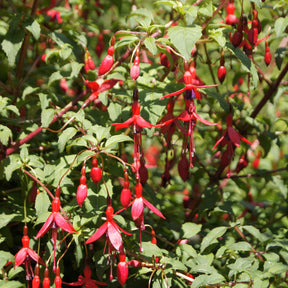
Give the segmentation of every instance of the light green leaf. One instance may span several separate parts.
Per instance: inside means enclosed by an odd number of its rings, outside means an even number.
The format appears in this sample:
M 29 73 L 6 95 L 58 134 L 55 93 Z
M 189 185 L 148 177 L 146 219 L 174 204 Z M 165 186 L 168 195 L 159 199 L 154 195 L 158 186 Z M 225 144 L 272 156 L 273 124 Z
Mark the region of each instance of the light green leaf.
M 190 6 L 186 11 L 185 9 L 186 17 L 186 21 L 188 25 L 192 25 L 195 20 L 197 17 L 198 9 L 200 9 L 196 6 Z
M 274 25 L 277 38 L 278 37 L 283 33 L 288 25 L 288 19 L 287 17 L 283 18 L 285 17 L 281 17 L 279 18 L 275 21 L 275 25 Z
M 58 71 L 54 72 L 50 75 L 48 83 L 48 87 L 49 86 L 54 82 L 58 80 L 61 80 L 63 77 L 60 72 L 61 71 Z
M 55 112 L 55 110 L 53 109 L 47 108 L 49 109 L 46 109 L 42 110 L 41 115 L 41 126 L 44 127 L 49 127 L 49 125 L 51 122 L 54 116 Z
M 222 237 L 220 236 L 224 235 L 227 230 L 227 227 L 222 226 L 212 229 L 203 239 L 201 245 L 201 253 L 210 245 L 218 242 L 217 238 Z
M 10 27 L 6 35 L 4 40 L 2 42 L 2 48 L 8 58 L 8 62 L 11 67 L 15 64 L 16 57 L 22 45 L 23 40 L 25 35 L 24 30 L 23 30 L 19 28 L 15 25 L 10 25 Z
M 20 113 L 17 107 L 13 105 L 10 105 L 6 106 L 6 109 L 12 111 L 13 112 L 18 116 L 20 116 Z
M 17 216 L 18 216 L 18 215 L 14 213 L 15 214 L 5 214 L 3 211 L 0 215 L 1 220 L 0 223 L 0 229 L 4 227 L 8 224 Z
M 70 128 L 65 129 L 61 134 L 58 141 L 58 147 L 60 152 L 63 152 L 65 148 L 66 143 L 70 140 L 76 135 L 77 131 L 78 130 L 73 127 L 68 127 Z
M 70 77 L 78 77 L 80 71 L 84 65 L 85 64 L 81 64 L 76 62 L 72 62 L 71 67 L 72 67 L 72 71 Z
M 157 53 L 157 47 L 155 43 L 155 39 L 152 37 L 147 37 L 144 41 L 144 43 L 147 49 L 154 55 L 158 54 Z
M 109 147 L 111 145 L 116 144 L 122 142 L 129 141 L 133 141 L 133 139 L 126 135 L 121 134 L 119 135 L 115 135 L 111 137 L 107 140 L 105 144 L 105 148 Z
M 236 251 L 251 251 L 251 245 L 248 243 L 244 241 L 239 242 L 233 243 L 230 247 L 229 245 L 229 249 Z
M 36 214 L 38 217 L 42 214 L 46 212 L 48 212 L 49 208 L 51 204 L 50 200 L 46 192 L 42 192 L 42 193 L 37 194 L 35 201 L 35 206 Z
M 95 134 L 96 134 L 97 141 L 100 143 L 102 140 L 108 137 L 109 137 L 110 133 L 110 129 L 112 128 L 108 127 L 105 127 L 95 124 L 97 125 L 94 125 L 89 128 L 89 132 L 91 132 Z M 110 108 L 110 105 L 109 106 Z
M 49 97 L 48 95 L 43 93 L 39 93 L 38 95 L 40 100 L 41 108 L 43 110 L 49 106 Z
M 26 29 L 30 32 L 31 32 L 31 33 L 36 40 L 38 40 L 40 36 L 41 28 L 39 24 L 36 20 L 32 20 L 34 21 L 30 24 L 28 25 L 26 25 Z
M 1 249 L 0 254 L 0 269 L 8 263 L 6 262 L 13 261 L 14 259 L 14 254 L 13 256 L 10 252 L 2 251 Z M 0 286 L 2 287 L 1 284 Z
M 147 257 L 158 256 L 162 256 L 162 252 L 160 248 L 156 245 L 151 243 L 152 242 L 143 242 L 142 245 L 143 251 L 143 255 L 145 255 Z
M 0 142 L 4 145 L 6 146 L 7 145 L 10 138 L 12 138 L 12 132 L 9 128 L 5 126 L 0 124 Z
M 250 0 L 250 2 L 252 2 L 256 4 L 257 8 L 262 8 L 263 2 L 262 0 Z
M 287 185 L 283 180 L 280 175 L 274 175 L 276 176 L 272 176 L 273 182 L 275 183 L 276 187 L 278 187 L 281 193 L 286 200 L 288 191 Z
M 70 45 L 66 44 L 68 45 L 64 45 L 60 51 L 59 53 L 60 57 L 64 60 L 68 59 L 72 53 L 72 47 L 71 49 Z
M 224 35 L 223 36 L 223 32 L 224 28 L 220 29 L 219 27 L 219 29 L 215 30 L 217 29 L 210 30 L 209 33 L 210 38 L 214 39 L 221 47 L 225 47 L 226 41 L 226 39 Z
M 112 121 L 116 121 L 116 120 L 119 116 L 121 112 L 121 105 L 120 105 L 116 103 L 110 103 L 108 107 L 108 110 L 109 116 Z
M 199 12 L 198 12 L 199 14 L 204 16 L 207 17 L 212 17 L 213 13 L 213 9 L 212 0 L 206 0 L 202 2 L 199 6 L 200 6 L 199 8 Z
M 4 280 L 0 280 L 0 287 L 3 288 L 16 288 L 20 287 L 24 288 L 26 286 L 21 283 L 17 281 L 10 281 Z
M 12 173 L 18 169 L 22 166 L 22 164 L 20 160 L 19 155 L 10 155 L 8 159 L 9 162 L 7 166 L 6 164 L 4 171 L 7 181 L 9 181 L 11 179 Z
M 28 95 L 29 95 L 33 93 L 39 89 L 38 87 L 33 87 L 29 86 L 25 88 L 22 94 L 23 99 L 24 98 Z
M 190 238 L 195 235 L 199 233 L 201 230 L 202 226 L 201 224 L 197 224 L 189 222 L 185 223 L 184 223 L 181 228 L 183 235 L 182 239 L 183 238 Z
M 201 38 L 202 34 L 202 30 L 200 26 L 189 27 L 185 27 L 175 26 L 174 27 L 170 27 L 168 30 L 168 36 L 170 37 L 171 41 L 180 53 L 184 56 L 187 61 L 191 58 L 191 53 L 194 46 L 197 41 Z
M 253 226 L 251 226 L 245 225 L 247 226 L 242 226 L 243 230 L 244 229 L 253 236 L 261 242 L 265 242 L 265 241 L 269 240 L 269 237 L 259 231 L 260 230 Z

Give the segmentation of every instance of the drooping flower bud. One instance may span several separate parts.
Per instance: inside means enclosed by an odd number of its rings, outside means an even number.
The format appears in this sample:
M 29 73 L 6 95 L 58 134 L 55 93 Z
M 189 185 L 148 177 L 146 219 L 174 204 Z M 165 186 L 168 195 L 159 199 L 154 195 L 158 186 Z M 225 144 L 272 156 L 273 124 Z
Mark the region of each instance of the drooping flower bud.
M 139 62 L 140 64 L 139 54 L 139 50 L 137 50 L 135 60 L 134 58 L 134 63 L 131 68 L 130 71 L 130 75 L 133 81 L 137 80 L 138 76 L 139 78 L 140 73 L 140 69 Z
M 60 276 L 60 269 L 58 265 L 56 268 L 56 276 L 54 280 L 55 288 L 61 288 L 62 286 L 62 280 Z
M 98 75 L 100 76 L 108 72 L 111 68 L 114 62 L 113 56 L 114 52 L 114 46 L 115 38 L 112 38 L 111 45 L 108 49 L 107 55 L 103 58 L 101 65 L 100 64 Z
M 119 256 L 119 260 L 120 260 L 117 266 L 117 280 L 123 288 L 127 280 L 128 276 L 128 265 L 125 261 L 126 256 L 125 255 L 124 251 L 121 251 Z
M 84 69 L 87 74 L 89 72 L 87 71 L 93 70 L 95 69 L 95 65 L 93 60 L 89 52 L 87 50 L 85 54 Z
M 237 30 L 233 35 L 231 41 L 232 45 L 236 48 L 237 47 L 241 44 L 243 38 L 242 25 L 238 25 Z
M 189 163 L 184 153 L 181 155 L 181 159 L 178 163 L 178 172 L 180 176 L 183 181 L 186 181 L 189 175 Z
M 271 60 L 271 55 L 270 50 L 268 45 L 268 41 L 266 41 L 265 44 L 265 51 L 264 60 L 266 65 L 268 66 L 270 64 Z
M 98 167 L 98 162 L 96 158 L 93 158 L 92 162 L 92 166 L 93 166 L 90 173 L 91 178 L 95 184 L 96 186 L 102 178 L 102 171 L 100 167 Z
M 42 282 L 43 288 L 50 288 L 50 284 L 49 273 L 49 271 L 47 267 L 45 269 L 43 283 Z
M 86 176 L 82 175 L 80 179 L 80 185 L 78 186 L 76 196 L 78 205 L 81 207 L 82 207 L 82 205 L 87 196 L 88 189 L 87 188 L 86 180 Z
M 40 287 L 40 283 L 39 270 L 39 264 L 37 263 L 35 267 L 34 273 L 34 277 L 32 283 L 32 288 L 38 288 Z

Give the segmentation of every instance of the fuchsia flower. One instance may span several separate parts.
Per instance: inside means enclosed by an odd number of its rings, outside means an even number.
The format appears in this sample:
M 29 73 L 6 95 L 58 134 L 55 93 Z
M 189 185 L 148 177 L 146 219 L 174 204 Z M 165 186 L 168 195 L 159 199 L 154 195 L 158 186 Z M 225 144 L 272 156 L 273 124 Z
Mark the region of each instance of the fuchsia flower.
M 28 236 L 28 228 L 26 224 L 23 229 L 22 245 L 23 247 L 19 250 L 15 256 L 15 267 L 19 266 L 24 263 L 26 270 L 26 279 L 30 281 L 31 277 L 30 272 L 33 276 L 33 270 L 31 264 L 31 259 L 43 265 L 44 265 L 44 262 L 36 252 L 30 248 L 29 247 L 30 238 Z
M 166 95 L 159 99 L 161 100 L 165 98 L 170 97 L 181 94 L 182 93 L 186 91 L 186 94 L 191 95 L 193 99 L 196 98 L 200 100 L 201 98 L 200 92 L 196 89 L 201 88 L 212 87 L 219 86 L 217 85 L 196 85 L 194 84 L 199 82 L 195 79 L 196 75 L 192 75 L 191 71 L 189 69 L 188 64 L 189 63 L 185 62 L 185 72 L 183 76 L 185 85 L 185 87 L 177 91 Z
M 142 128 L 151 128 L 156 126 L 154 125 L 153 125 L 145 120 L 140 116 L 140 111 L 141 107 L 138 101 L 138 99 L 134 100 L 132 106 L 132 116 L 126 121 L 122 123 L 111 123 L 111 125 L 115 126 L 115 130 L 117 130 L 129 127 L 130 126 L 134 127 L 133 128 L 133 133 L 140 133 L 142 130 Z
M 55 197 L 52 202 L 52 212 L 40 230 L 36 236 L 36 238 L 42 237 L 51 227 L 52 231 L 53 248 L 54 252 L 54 268 L 56 268 L 55 265 L 55 255 L 57 248 L 56 249 L 57 235 L 57 228 L 60 228 L 65 231 L 69 233 L 77 233 L 77 232 L 70 223 L 66 221 L 62 215 L 61 215 L 59 211 L 61 204 L 59 197 L 60 195 L 60 187 L 58 186 L 55 193 Z
M 126 261 L 125 262 L 126 256 L 123 250 L 121 250 L 119 256 L 119 262 L 117 266 L 117 277 L 118 281 L 123 288 L 127 280 L 129 271 L 128 270 L 128 265 Z
M 84 269 L 84 277 L 80 275 L 77 282 L 67 283 L 63 283 L 70 286 L 82 286 L 88 288 L 98 288 L 98 284 L 99 285 L 107 286 L 107 283 L 98 281 L 91 279 L 91 271 L 90 267 L 88 263 L 86 263 Z
M 114 214 L 114 210 L 110 203 L 107 207 L 106 212 L 107 221 L 102 225 L 99 228 L 86 242 L 86 244 L 89 244 L 97 240 L 105 233 L 106 233 L 106 237 L 107 237 L 114 248 L 118 251 L 122 248 L 122 238 L 119 230 L 121 230 L 124 234 L 129 235 L 133 235 L 120 228 L 118 225 L 113 219 Z
M 245 142 L 250 145 L 252 145 L 252 143 L 244 137 L 237 132 L 232 126 L 233 122 L 233 117 L 231 113 L 227 115 L 226 119 L 227 127 L 223 135 L 222 136 L 216 143 L 212 149 L 213 150 L 215 149 L 217 145 L 221 143 L 221 144 L 225 145 L 226 143 L 228 147 L 228 149 L 231 148 L 233 149 L 233 145 L 239 148 L 241 140 Z
M 132 217 L 134 221 L 138 219 L 142 214 L 143 212 L 144 206 L 148 207 L 151 211 L 160 217 L 164 219 L 166 219 L 160 211 L 143 197 L 142 194 L 143 189 L 142 184 L 138 181 L 135 186 L 136 198 L 129 204 L 132 205 L 131 212 Z

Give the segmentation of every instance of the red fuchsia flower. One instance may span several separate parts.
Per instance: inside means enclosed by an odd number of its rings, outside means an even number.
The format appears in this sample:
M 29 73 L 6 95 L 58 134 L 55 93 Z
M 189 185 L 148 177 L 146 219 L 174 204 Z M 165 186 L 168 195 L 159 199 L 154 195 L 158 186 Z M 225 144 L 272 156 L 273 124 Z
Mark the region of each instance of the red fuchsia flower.
M 50 19 L 50 21 L 55 21 L 55 20 L 59 23 L 57 24 L 62 24 L 63 20 L 61 17 L 61 15 L 60 11 L 59 11 L 52 9 L 46 12 L 47 16 L 48 16 L 52 17 Z
M 124 179 L 123 188 L 121 192 L 120 199 L 121 203 L 123 206 L 123 207 L 127 208 L 131 200 L 131 192 L 129 188 L 129 177 L 128 173 L 125 168 L 124 177 Z
M 114 210 L 110 203 L 108 205 L 106 211 L 106 213 L 107 221 L 99 227 L 99 228 L 86 242 L 86 244 L 89 244 L 99 239 L 105 233 L 106 233 L 106 237 L 110 240 L 109 241 L 115 249 L 115 250 L 119 251 L 122 247 L 122 238 L 120 232 L 121 230 L 124 234 L 128 235 L 132 235 L 124 230 L 120 227 L 118 225 L 113 219 L 114 214 Z
M 183 76 L 185 85 L 185 87 L 177 91 L 166 95 L 159 99 L 161 100 L 165 98 L 170 97 L 181 94 L 182 93 L 186 91 L 186 94 L 192 95 L 193 99 L 196 98 L 200 100 L 201 98 L 200 92 L 196 89 L 201 88 L 212 87 L 219 86 L 217 85 L 195 85 L 195 75 L 196 75 L 195 73 L 194 77 L 189 69 L 188 64 L 186 61 L 184 65 L 185 67 L 185 72 Z M 196 80 L 197 81 L 196 83 L 200 83 Z
M 136 55 L 134 60 L 134 64 L 132 66 L 130 70 L 130 75 L 132 80 L 135 81 L 136 81 L 140 74 L 140 67 L 139 65 L 140 61 L 139 54 L 139 50 L 137 50 Z
M 99 285 L 107 286 L 107 283 L 98 281 L 91 279 L 91 270 L 89 265 L 87 261 L 86 261 L 83 273 L 84 273 L 84 277 L 80 275 L 77 282 L 67 283 L 63 283 L 70 286 L 80 286 L 88 288 L 98 288 L 98 284 Z
M 143 188 L 139 179 L 139 177 L 135 186 L 136 198 L 128 205 L 131 206 L 132 204 L 131 211 L 132 218 L 135 222 L 137 227 L 139 228 L 140 232 L 140 249 L 141 253 L 143 251 L 142 244 L 142 235 L 141 230 L 145 230 L 144 219 L 143 214 L 144 206 L 148 207 L 151 211 L 160 217 L 164 219 L 166 219 L 160 211 L 142 196 Z
M 138 101 L 139 97 L 138 90 L 136 87 L 133 92 L 132 114 L 132 117 L 131 117 L 126 121 L 122 123 L 111 123 L 111 125 L 115 126 L 115 130 L 126 128 L 130 126 L 132 126 L 132 128 L 134 136 L 134 166 L 136 169 L 136 178 L 139 178 L 139 170 L 142 163 L 143 165 L 143 159 L 140 159 L 140 155 L 143 155 L 142 140 L 141 133 L 143 128 L 148 128 L 157 127 L 161 125 L 153 125 L 145 120 L 140 116 L 140 111 L 141 107 Z
M 117 266 L 117 279 L 119 283 L 123 288 L 127 280 L 128 276 L 128 265 L 126 261 L 125 262 L 126 256 L 123 250 L 121 250 L 119 256 L 119 262 Z
M 239 20 L 234 14 L 235 10 L 235 6 L 233 2 L 229 2 L 231 3 L 228 3 L 227 8 L 226 6 L 227 16 L 225 18 L 225 23 L 229 25 L 234 25 L 239 22 Z
M 213 150 L 215 149 L 217 145 L 221 143 L 222 146 L 225 146 L 227 143 L 227 149 L 223 154 L 221 159 L 221 163 L 224 167 L 225 166 L 229 165 L 234 154 L 234 146 L 239 147 L 240 145 L 241 140 L 245 142 L 250 145 L 252 145 L 252 143 L 244 137 L 237 132 L 232 126 L 233 122 L 233 117 L 231 113 L 227 115 L 226 119 L 227 127 L 222 136 L 216 143 L 212 149 Z
M 90 88 L 92 91 L 92 92 L 88 98 L 89 99 L 85 100 L 81 108 L 83 109 L 89 105 L 87 104 L 89 104 L 97 99 L 99 94 L 108 90 L 114 87 L 120 79 L 107 79 L 109 80 L 105 80 L 100 86 L 96 81 L 91 81 L 86 80 L 86 86 Z
M 131 214 L 134 221 L 138 219 L 143 213 L 144 206 L 148 207 L 151 211 L 160 217 L 164 219 L 166 219 L 160 211 L 143 197 L 142 195 L 143 189 L 142 185 L 139 180 L 138 181 L 135 186 L 136 198 L 129 204 L 132 205 L 131 210 Z
M 44 265 L 44 262 L 36 252 L 29 247 L 30 238 L 28 236 L 28 228 L 26 224 L 23 229 L 22 245 L 23 247 L 19 250 L 15 256 L 15 267 L 17 267 L 23 264 L 25 265 L 26 273 L 26 279 L 30 281 L 31 277 L 30 272 L 33 276 L 33 270 L 31 264 L 31 259 L 43 265 Z
M 190 168 L 193 168 L 193 161 L 195 150 L 193 130 L 198 120 L 204 124 L 207 125 L 211 126 L 213 125 L 217 125 L 217 123 L 213 123 L 202 118 L 197 114 L 195 110 L 196 108 L 194 104 L 193 99 L 195 98 L 195 94 L 193 89 L 191 90 L 186 90 L 185 99 L 185 110 L 176 117 L 163 123 L 162 124 L 162 125 L 166 125 L 173 121 L 175 121 L 176 126 L 180 129 L 184 136 L 183 144 L 183 148 L 182 155 L 186 149 L 188 143 L 189 141 L 189 150 Z M 180 125 L 179 120 L 184 122 L 185 126 L 184 128 Z
M 53 269 L 55 269 L 55 256 L 57 248 L 56 249 L 57 235 L 57 228 L 60 228 L 65 231 L 72 234 L 73 233 L 77 233 L 77 232 L 70 223 L 66 220 L 64 218 L 60 213 L 59 211 L 61 204 L 59 196 L 60 196 L 60 187 L 58 186 L 55 193 L 55 197 L 52 202 L 52 212 L 38 233 L 37 232 L 36 238 L 39 238 L 43 236 L 51 227 L 52 231 L 52 236 L 54 255 L 54 264 Z

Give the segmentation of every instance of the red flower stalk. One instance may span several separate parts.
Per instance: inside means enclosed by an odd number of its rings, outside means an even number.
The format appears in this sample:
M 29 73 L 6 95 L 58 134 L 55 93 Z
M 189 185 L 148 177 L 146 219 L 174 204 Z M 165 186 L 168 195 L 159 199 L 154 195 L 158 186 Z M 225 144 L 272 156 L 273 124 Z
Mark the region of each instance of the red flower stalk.
M 23 229 L 22 245 L 23 247 L 19 250 L 15 256 L 15 267 L 19 266 L 22 264 L 26 265 L 25 266 L 26 272 L 26 279 L 30 281 L 31 277 L 30 272 L 33 276 L 33 270 L 31 264 L 31 259 L 43 265 L 44 265 L 44 262 L 36 252 L 30 248 L 29 247 L 30 238 L 28 236 L 28 228 L 26 224 Z
M 78 278 L 78 280 L 77 282 L 67 283 L 63 283 L 70 286 L 82 286 L 88 288 L 98 288 L 98 284 L 99 285 L 107 286 L 107 283 L 98 281 L 91 279 L 91 270 L 88 262 L 86 261 L 85 265 L 83 273 L 84 273 L 84 278 L 81 274 Z
M 89 244 L 97 240 L 105 233 L 106 233 L 106 237 L 110 240 L 109 241 L 115 249 L 115 250 L 119 251 L 122 247 L 122 238 L 119 230 L 121 230 L 124 234 L 129 235 L 133 235 L 120 228 L 118 225 L 113 219 L 114 214 L 114 210 L 110 203 L 107 207 L 106 212 L 107 221 L 99 227 L 99 228 L 86 242 L 86 244 Z
M 195 78 L 191 73 L 189 69 L 188 64 L 186 61 L 184 65 L 185 67 L 185 72 L 183 77 L 184 79 L 185 87 L 177 91 L 166 95 L 159 99 L 161 100 L 165 98 L 170 97 L 181 94 L 182 93 L 186 91 L 186 94 L 192 95 L 193 98 L 196 98 L 200 100 L 201 98 L 200 92 L 196 89 L 199 88 L 214 87 L 219 85 L 200 85 L 202 86 L 195 85 Z
M 118 281 L 123 288 L 127 280 L 128 276 L 128 265 L 125 260 L 126 258 L 126 256 L 123 250 L 121 250 L 119 256 L 119 260 L 120 260 L 117 266 L 117 277 Z
M 52 202 L 52 212 L 40 230 L 36 236 L 36 238 L 42 237 L 51 227 L 52 231 L 52 236 L 54 255 L 54 270 L 55 268 L 55 256 L 57 248 L 56 249 L 57 235 L 57 228 L 60 228 L 65 231 L 69 233 L 77 233 L 77 232 L 70 223 L 66 220 L 64 218 L 60 213 L 59 211 L 61 204 L 59 196 L 60 196 L 60 187 L 58 186 L 55 193 L 55 197 Z

